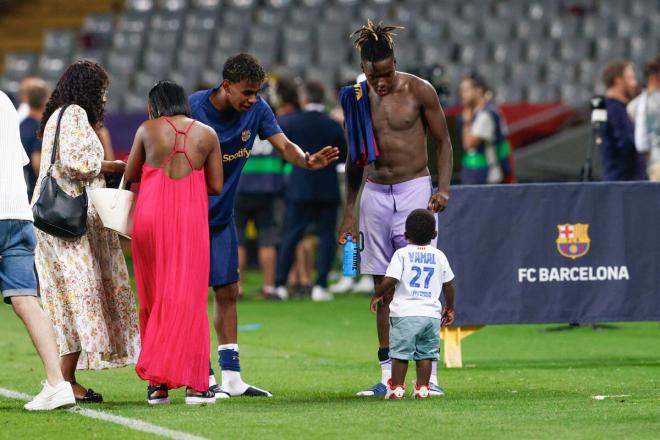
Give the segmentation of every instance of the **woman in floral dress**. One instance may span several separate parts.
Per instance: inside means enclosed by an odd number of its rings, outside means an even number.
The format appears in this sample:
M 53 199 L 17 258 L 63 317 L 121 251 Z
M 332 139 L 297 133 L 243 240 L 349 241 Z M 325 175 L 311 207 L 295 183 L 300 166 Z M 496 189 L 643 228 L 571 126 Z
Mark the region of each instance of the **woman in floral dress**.
M 86 234 L 74 241 L 65 241 L 37 229 L 38 242 L 35 257 L 43 305 L 56 330 L 64 379 L 72 383 L 75 396 L 79 402 L 102 402 L 101 395 L 76 383 L 75 369 L 100 369 L 121 367 L 135 363 L 139 350 L 139 335 L 133 297 L 126 265 L 117 234 L 104 228 L 98 214 L 89 204 Z M 41 123 L 40 132 L 43 137 L 42 155 L 50 159 L 58 117 L 64 105 L 68 105 L 61 120 L 58 156 L 51 172 L 61 188 L 72 196 L 78 196 L 85 189 L 106 187 L 102 173 L 123 173 L 125 165 L 122 161 L 103 161 L 104 149 L 95 131 L 102 123 L 108 83 L 107 73 L 98 64 L 87 61 L 79 61 L 70 66 L 60 79 L 48 103 Z M 42 180 L 50 167 L 50 160 L 43 160 L 32 203 L 39 198 Z

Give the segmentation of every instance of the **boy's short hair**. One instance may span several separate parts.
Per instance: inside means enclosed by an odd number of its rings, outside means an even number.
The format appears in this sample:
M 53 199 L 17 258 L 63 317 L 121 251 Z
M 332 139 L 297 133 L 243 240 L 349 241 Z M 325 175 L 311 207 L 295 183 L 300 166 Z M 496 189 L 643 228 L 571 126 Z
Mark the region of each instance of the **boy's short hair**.
M 425 245 L 430 243 L 436 230 L 436 220 L 434 215 L 429 211 L 425 209 L 415 209 L 407 216 L 405 227 L 406 235 L 409 242 L 416 245 Z
M 240 53 L 231 57 L 225 62 L 222 73 L 224 80 L 227 80 L 232 83 L 237 83 L 246 80 L 250 83 L 261 84 L 265 79 L 265 71 L 257 59 L 251 55 L 244 53 Z

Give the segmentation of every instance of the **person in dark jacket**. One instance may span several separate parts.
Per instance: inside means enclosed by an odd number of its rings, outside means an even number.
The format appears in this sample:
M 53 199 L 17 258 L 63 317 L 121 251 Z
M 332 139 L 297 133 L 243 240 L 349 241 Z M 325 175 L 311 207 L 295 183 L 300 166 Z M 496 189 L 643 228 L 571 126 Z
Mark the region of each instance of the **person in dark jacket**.
M 278 257 L 276 276 L 276 282 L 279 297 L 288 297 L 285 286 L 288 274 L 294 259 L 296 246 L 302 238 L 309 224 L 314 223 L 319 240 L 319 246 L 317 262 L 317 279 L 312 291 L 312 300 L 317 301 L 331 300 L 333 296 L 327 290 L 327 279 L 336 253 L 336 243 L 335 239 L 337 218 L 340 201 L 339 182 L 335 167 L 328 167 L 314 173 L 301 169 L 294 169 L 289 177 L 285 196 L 287 204 L 281 245 Z M 346 152 L 346 142 L 341 125 L 329 117 L 322 103 L 324 99 L 324 89 L 321 83 L 314 81 L 305 83 L 301 110 L 281 116 L 278 121 L 285 134 L 305 150 L 312 154 L 327 145 L 336 146 L 340 151 L 340 160 L 344 159 Z
M 603 80 L 606 90 L 605 106 L 607 113 L 607 122 L 602 125 L 600 134 L 602 141 L 600 146 L 603 172 L 602 179 L 606 181 L 619 181 L 642 180 L 646 178 L 644 159 L 638 153 L 635 146 L 634 131 L 634 122 L 629 116 L 626 110 L 626 106 L 635 96 L 637 92 L 637 82 L 633 66 L 630 62 L 621 60 L 610 61 L 603 71 Z

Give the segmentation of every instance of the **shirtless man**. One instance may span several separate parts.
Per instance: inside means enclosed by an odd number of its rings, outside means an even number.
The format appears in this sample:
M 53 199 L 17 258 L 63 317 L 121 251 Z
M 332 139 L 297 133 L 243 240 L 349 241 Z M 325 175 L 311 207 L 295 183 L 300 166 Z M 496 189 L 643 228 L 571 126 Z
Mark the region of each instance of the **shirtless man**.
M 452 148 L 444 114 L 436 92 L 430 83 L 413 75 L 397 71 L 393 48 L 393 27 L 368 23 L 352 35 L 356 37 L 355 46 L 360 50 L 362 70 L 366 76 L 373 127 L 380 154 L 377 160 L 364 169 L 357 166 L 351 156 L 347 157 L 346 180 L 346 203 L 339 238 L 340 244 L 344 243 L 347 235 L 357 236 L 354 212 L 355 202 L 366 171 L 366 178 L 359 209 L 359 229 L 364 237 L 364 250 L 361 255 L 361 273 L 373 275 L 376 287 L 381 283 L 392 256 L 396 250 L 406 245 L 404 234 L 406 216 L 415 209 L 426 208 L 434 212 L 440 212 L 446 208 L 449 197 L 449 187 L 452 169 Z M 385 301 L 377 310 L 377 328 L 379 343 L 378 357 L 381 367 L 381 381 L 369 389 L 359 392 L 359 396 L 385 396 L 387 382 L 391 376 L 391 361 L 389 357 L 389 302 Z M 437 144 L 438 191 L 434 192 L 428 166 L 426 138 L 427 129 Z M 431 379 L 431 395 L 443 395 L 443 390 L 437 386 L 436 362 L 434 362 Z

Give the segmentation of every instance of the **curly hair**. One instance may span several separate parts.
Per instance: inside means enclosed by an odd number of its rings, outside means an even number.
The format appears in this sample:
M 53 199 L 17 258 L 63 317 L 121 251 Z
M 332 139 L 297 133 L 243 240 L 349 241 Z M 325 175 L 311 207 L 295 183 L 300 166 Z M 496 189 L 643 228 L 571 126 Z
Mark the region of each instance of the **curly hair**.
M 434 215 L 429 211 L 425 209 L 414 209 L 408 216 L 406 220 L 405 227 L 406 235 L 409 242 L 416 245 L 425 245 L 431 242 L 432 239 L 436 230 L 436 220 Z
M 262 84 L 265 79 L 265 71 L 259 62 L 254 56 L 244 53 L 240 53 L 227 59 L 223 67 L 222 75 L 224 80 L 228 80 L 229 82 L 236 83 L 246 80 L 251 83 L 258 84 Z
M 101 125 L 104 117 L 105 107 L 103 100 L 103 95 L 109 81 L 106 71 L 97 63 L 85 59 L 74 63 L 67 68 L 59 80 L 46 105 L 39 129 L 39 137 L 42 137 L 48 120 L 57 109 L 65 105 L 75 104 L 83 108 L 86 112 L 90 125 L 95 128 Z

